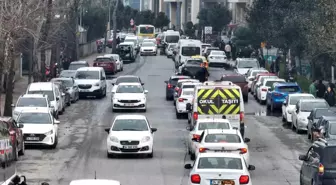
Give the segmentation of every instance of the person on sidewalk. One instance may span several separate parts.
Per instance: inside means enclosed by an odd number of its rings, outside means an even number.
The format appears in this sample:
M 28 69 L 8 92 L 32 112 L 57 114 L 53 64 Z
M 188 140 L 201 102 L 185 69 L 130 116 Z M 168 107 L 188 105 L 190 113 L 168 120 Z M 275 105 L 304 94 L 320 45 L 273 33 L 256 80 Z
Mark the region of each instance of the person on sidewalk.
M 328 102 L 329 106 L 333 107 L 335 104 L 335 93 L 333 92 L 331 87 L 329 86 L 326 93 L 325 93 L 324 97 L 327 102 Z
M 319 80 L 319 82 L 317 86 L 316 97 L 319 98 L 324 98 L 324 97 L 326 90 L 326 86 L 324 85 L 322 80 Z
M 315 97 L 316 97 L 316 93 L 317 89 L 316 88 L 317 84 L 317 80 L 313 80 L 309 87 L 309 93 L 313 95 Z

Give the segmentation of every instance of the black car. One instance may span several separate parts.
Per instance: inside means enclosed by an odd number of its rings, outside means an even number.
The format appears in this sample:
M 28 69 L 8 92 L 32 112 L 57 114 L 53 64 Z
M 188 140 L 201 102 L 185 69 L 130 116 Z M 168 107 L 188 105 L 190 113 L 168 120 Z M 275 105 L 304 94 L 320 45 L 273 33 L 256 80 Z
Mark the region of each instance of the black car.
M 191 64 L 187 64 L 183 66 L 181 71 L 182 73 L 182 75 L 188 76 L 192 78 L 195 78 L 197 72 L 201 70 L 202 67 L 199 65 Z
M 173 100 L 174 98 L 174 88 L 176 87 L 178 80 L 183 79 L 190 79 L 190 77 L 189 76 L 185 76 L 178 75 L 174 76 L 171 76 L 168 81 L 165 81 L 166 85 L 166 100 Z
M 300 171 L 300 185 L 336 185 L 336 140 L 328 140 L 320 139 L 314 142 L 310 148 L 309 148 L 307 153 L 299 156 L 299 160 L 303 161 Z
M 321 117 L 325 116 L 329 117 L 330 116 L 335 116 L 336 118 L 336 112 L 328 108 L 317 108 L 313 109 L 308 117 L 308 124 L 307 129 L 308 140 L 309 138 L 312 142 L 314 140 L 313 135 L 313 133 L 314 129 L 318 129 L 316 127 L 317 122 L 319 121 Z

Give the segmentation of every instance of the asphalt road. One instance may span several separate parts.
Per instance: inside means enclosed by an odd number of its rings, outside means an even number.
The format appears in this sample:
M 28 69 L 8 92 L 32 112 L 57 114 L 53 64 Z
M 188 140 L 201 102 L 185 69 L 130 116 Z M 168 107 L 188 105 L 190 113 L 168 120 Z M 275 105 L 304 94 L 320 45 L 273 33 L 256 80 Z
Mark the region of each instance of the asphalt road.
M 25 154 L 17 164 L 18 172 L 27 176 L 28 184 L 39 184 L 46 181 L 53 185 L 68 185 L 71 180 L 83 178 L 94 178 L 96 173 L 97 178 L 103 178 L 119 180 L 124 185 L 178 185 L 187 184 L 189 171 L 183 168 L 185 163 L 191 162 L 187 154 L 185 141 L 187 134 L 186 128 L 187 120 L 176 120 L 173 103 L 165 100 L 165 82 L 173 72 L 173 61 L 163 56 L 149 56 L 140 58 L 134 63 L 123 66 L 125 71 L 117 75 L 129 74 L 138 75 L 145 83 L 145 87 L 149 91 L 147 112 L 138 114 L 145 114 L 153 127 L 159 128 L 155 134 L 154 155 L 153 159 L 137 157 L 124 157 L 113 159 L 106 159 L 106 140 L 107 134 L 103 129 L 111 126 L 113 119 L 117 114 L 112 112 L 110 102 L 111 92 L 103 99 L 84 99 L 68 107 L 65 114 L 60 116 L 59 145 L 53 150 L 37 148 L 27 149 Z M 245 120 L 247 127 L 246 137 L 251 139 L 249 146 L 252 164 L 256 165 L 256 170 L 252 172 L 252 183 L 259 185 L 283 185 L 288 184 L 295 185 L 299 184 L 299 171 L 301 163 L 298 159 L 298 155 L 306 151 L 309 145 L 306 135 L 298 135 L 284 126 L 278 113 L 271 115 L 267 114 L 265 106 L 261 106 L 250 96 L 249 102 L 245 106 L 246 113 Z M 109 92 L 112 86 L 110 79 L 108 85 Z

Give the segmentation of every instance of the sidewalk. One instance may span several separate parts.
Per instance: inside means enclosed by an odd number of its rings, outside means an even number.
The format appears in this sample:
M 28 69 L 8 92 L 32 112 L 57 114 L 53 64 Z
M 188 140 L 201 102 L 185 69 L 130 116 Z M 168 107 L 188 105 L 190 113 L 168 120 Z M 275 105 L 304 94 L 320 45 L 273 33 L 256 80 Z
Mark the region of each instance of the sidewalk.
M 22 78 L 15 82 L 13 93 L 13 102 L 11 103 L 15 104 L 20 96 L 25 93 L 28 86 L 28 76 L 23 76 Z M 96 53 L 91 55 L 80 59 L 81 60 L 88 61 L 91 66 L 94 60 L 98 55 L 103 55 L 101 54 L 96 54 Z M 3 115 L 5 102 L 5 93 L 3 93 L 2 95 L 1 93 L 0 105 L 1 115 Z

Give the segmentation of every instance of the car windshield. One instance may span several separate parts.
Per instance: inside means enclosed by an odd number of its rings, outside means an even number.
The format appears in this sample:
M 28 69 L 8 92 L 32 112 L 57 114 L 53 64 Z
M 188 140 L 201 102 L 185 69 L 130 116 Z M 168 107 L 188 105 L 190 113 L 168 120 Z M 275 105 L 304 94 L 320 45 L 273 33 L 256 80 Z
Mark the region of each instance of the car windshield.
M 245 77 L 245 76 L 238 75 L 234 75 L 232 76 L 228 76 L 222 77 L 222 79 L 220 80 L 225 81 L 231 81 L 233 83 L 247 83 Z
M 267 80 L 265 84 L 265 86 L 270 87 L 272 87 L 274 83 L 280 83 L 284 81 L 278 81 L 274 80 L 276 81 Z
M 194 85 L 183 85 L 183 87 L 181 88 L 185 89 L 192 88 L 192 89 L 196 86 Z
M 71 70 L 76 70 L 82 67 L 87 67 L 87 65 L 83 64 L 70 64 L 68 69 Z
M 143 89 L 142 86 L 136 85 L 119 85 L 116 91 L 116 93 L 143 93 Z
M 144 44 L 143 42 L 141 46 L 144 47 L 153 47 L 156 45 L 152 42 L 144 42 Z
M 166 42 L 169 43 L 177 43 L 179 41 L 180 37 L 177 35 L 166 35 Z
M 327 102 L 322 102 L 324 101 L 319 102 L 313 101 L 304 101 L 306 102 L 301 102 L 301 111 L 304 112 L 310 112 L 315 108 L 329 108 L 329 106 Z
M 60 77 L 69 78 L 74 77 L 76 72 L 75 70 L 64 70 L 60 73 Z
M 117 78 L 116 85 L 119 85 L 121 83 L 140 83 L 139 78 L 135 77 L 119 77 L 121 78 Z
M 78 79 L 99 79 L 99 71 L 77 71 L 75 78 Z
M 52 122 L 51 117 L 49 113 L 43 113 L 27 112 L 23 112 L 25 113 L 21 113 L 18 119 L 18 123 L 29 124 L 51 124 Z
M 289 93 L 299 92 L 300 90 L 299 86 L 281 86 L 279 87 L 278 88 L 279 93 L 280 92 L 284 92 Z
M 231 68 L 231 65 L 226 63 L 218 62 L 211 62 L 207 65 L 210 67 L 215 68 Z
M 170 83 L 175 86 L 177 85 L 178 81 L 178 80 L 185 79 L 189 79 L 189 77 L 182 77 L 180 78 L 174 78 L 170 80 Z
M 47 102 L 45 98 L 33 98 L 29 97 L 31 98 L 21 98 L 19 99 L 17 105 L 15 106 L 20 107 L 46 107 L 48 106 Z
M 317 109 L 315 113 L 315 119 L 318 119 L 322 117 L 323 116 L 334 116 L 335 118 L 336 114 L 335 112 L 328 109 Z
M 236 134 L 225 134 L 222 133 L 218 134 L 210 134 L 206 135 L 204 142 L 209 143 L 239 143 L 241 142 L 240 137 Z
M 218 51 L 214 50 L 216 51 L 211 51 L 210 55 L 225 55 L 224 51 Z
M 291 105 L 295 105 L 299 100 L 304 99 L 316 99 L 312 96 L 292 96 L 291 98 L 290 96 L 289 103 Z
M 241 170 L 243 169 L 242 162 L 240 158 L 222 157 L 200 157 L 197 167 L 199 169 L 228 169 L 237 170 Z
M 221 122 L 200 122 L 198 128 L 198 130 L 202 131 L 200 130 L 211 129 L 230 129 L 229 123 Z
M 63 79 L 61 80 L 57 79 L 54 81 L 58 82 L 62 82 L 65 87 L 73 87 L 74 83 L 73 84 L 73 80 L 67 80 Z
M 195 93 L 194 92 L 193 90 L 184 90 L 182 94 L 183 95 L 187 96 L 191 96 Z
M 184 46 L 183 48 L 182 46 L 182 50 L 181 54 L 184 56 L 189 56 L 200 55 L 200 47 L 192 46 Z
M 185 63 L 195 65 L 199 65 L 203 64 L 203 61 L 200 59 L 196 59 L 192 60 L 189 60 Z
M 42 94 L 47 95 L 49 101 L 54 101 L 54 95 L 53 91 L 28 91 L 27 95 L 28 94 Z
M 117 119 L 113 125 L 112 130 L 113 131 L 148 131 L 148 125 L 146 121 L 147 120 L 141 119 Z
M 260 67 L 258 61 L 256 60 L 243 60 L 239 61 L 239 62 L 237 67 L 240 68 L 258 68 Z

